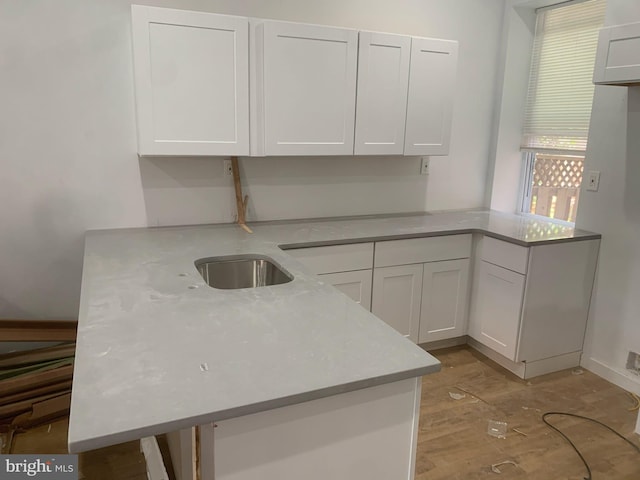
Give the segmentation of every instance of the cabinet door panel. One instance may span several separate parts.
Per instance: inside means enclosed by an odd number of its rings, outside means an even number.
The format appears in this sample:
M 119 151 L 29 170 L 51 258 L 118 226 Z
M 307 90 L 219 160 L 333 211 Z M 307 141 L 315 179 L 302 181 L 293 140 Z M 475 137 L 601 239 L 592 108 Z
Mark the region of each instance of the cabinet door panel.
M 412 38 L 412 44 L 404 154 L 409 155 L 446 155 L 449 150 L 453 97 L 455 86 L 458 43 L 454 41 L 420 38 Z
M 419 343 L 441 340 L 465 335 L 466 325 L 468 291 L 469 259 L 428 263 L 424 264 L 422 297 L 419 338 Z
M 337 28 L 269 21 L 264 23 L 264 58 L 263 95 L 264 107 L 265 153 L 269 155 L 351 155 L 353 151 L 357 62 L 357 31 Z
M 358 80 L 355 141 L 354 154 L 403 154 L 404 143 L 411 37 L 405 36 L 360 31 L 358 53 Z
M 481 261 L 479 267 L 477 289 L 474 293 L 474 325 L 470 332 L 472 337 L 511 360 L 515 360 L 519 333 L 525 280 L 525 276 L 497 266 Z
M 246 18 L 133 5 L 132 17 L 139 151 L 140 155 L 248 155 L 249 147 L 248 19 Z
M 640 79 L 640 22 L 618 25 L 602 28 L 599 33 L 598 43 L 593 80 L 595 84 L 613 84 L 632 85 L 637 83 Z
M 374 269 L 372 304 L 372 313 L 413 341 L 418 342 L 423 266 L 419 264 L 378 268 Z
M 371 309 L 372 270 L 362 270 L 358 271 L 343 272 L 319 275 L 323 280 L 332 285 L 357 303 L 370 311 Z

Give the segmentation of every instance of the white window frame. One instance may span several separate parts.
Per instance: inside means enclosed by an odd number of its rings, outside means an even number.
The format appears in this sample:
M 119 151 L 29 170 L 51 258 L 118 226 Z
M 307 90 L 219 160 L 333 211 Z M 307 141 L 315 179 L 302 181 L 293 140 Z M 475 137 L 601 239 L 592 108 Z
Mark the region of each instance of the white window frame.
M 522 155 L 520 182 L 516 209 L 519 213 L 536 218 L 549 220 L 550 217 L 533 213 L 531 213 L 531 205 L 534 187 L 533 182 L 535 173 L 534 169 L 536 154 L 542 154 L 564 156 L 580 156 L 584 158 L 586 155 L 586 151 L 580 150 L 560 150 L 530 147 L 523 146 L 521 151 Z M 574 4 L 583 2 L 588 0 L 570 0 L 563 1 L 537 9 L 536 14 L 551 9 L 560 8 Z M 574 221 L 570 222 L 561 219 L 553 218 L 554 221 L 573 226 L 575 223 L 575 215 Z M 594 53 L 594 63 L 595 61 L 595 51 Z M 578 205 L 576 204 L 576 212 Z

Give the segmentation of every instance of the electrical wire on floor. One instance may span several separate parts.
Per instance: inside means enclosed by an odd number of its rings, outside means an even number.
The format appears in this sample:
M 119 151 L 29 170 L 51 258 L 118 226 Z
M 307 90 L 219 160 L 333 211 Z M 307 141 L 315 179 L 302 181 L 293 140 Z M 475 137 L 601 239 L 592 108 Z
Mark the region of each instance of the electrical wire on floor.
M 628 408 L 628 411 L 632 411 L 639 410 L 640 408 L 640 397 L 634 393 L 630 392 L 626 392 L 631 398 L 633 400 L 634 404 L 632 407 Z
M 583 463 L 587 471 L 587 475 L 583 480 L 592 480 L 592 472 L 586 460 L 573 442 L 558 428 L 547 421 L 546 417 L 553 415 L 567 416 L 589 421 L 597 424 L 605 428 L 613 433 L 632 446 L 640 454 L 640 448 L 628 439 L 611 427 L 599 421 L 592 418 L 576 414 L 564 412 L 547 412 L 542 415 L 542 421 L 551 428 L 561 435 L 570 445 L 577 454 Z

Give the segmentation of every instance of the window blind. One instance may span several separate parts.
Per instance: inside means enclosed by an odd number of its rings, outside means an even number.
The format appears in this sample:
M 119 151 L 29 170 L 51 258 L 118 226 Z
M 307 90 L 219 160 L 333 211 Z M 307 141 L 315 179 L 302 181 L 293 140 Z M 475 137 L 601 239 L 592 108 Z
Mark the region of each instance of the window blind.
M 522 145 L 523 149 L 545 149 L 579 151 L 586 150 L 594 87 L 592 80 L 599 29 L 603 26 L 606 0 L 590 0 L 538 11 L 537 18 L 525 114 Z

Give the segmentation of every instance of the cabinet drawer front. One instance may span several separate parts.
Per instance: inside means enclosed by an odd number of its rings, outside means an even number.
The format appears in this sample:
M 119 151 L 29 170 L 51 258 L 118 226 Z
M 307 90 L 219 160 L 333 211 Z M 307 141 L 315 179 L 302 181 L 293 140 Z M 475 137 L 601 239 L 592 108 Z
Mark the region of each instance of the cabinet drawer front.
M 298 259 L 302 263 L 316 274 L 324 274 L 328 273 L 349 271 L 371 269 L 373 265 L 373 243 L 361 243 L 357 244 L 315 247 L 287 250 L 287 253 Z
M 376 242 L 375 252 L 375 266 L 380 267 L 437 261 L 450 260 L 470 257 L 472 236 L 468 234 L 455 235 Z
M 481 241 L 480 255 L 482 260 L 522 274 L 526 274 L 529 255 L 529 248 L 484 236 Z

